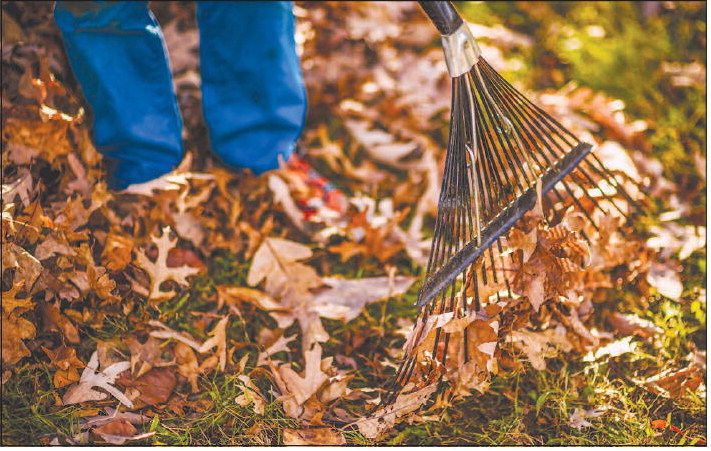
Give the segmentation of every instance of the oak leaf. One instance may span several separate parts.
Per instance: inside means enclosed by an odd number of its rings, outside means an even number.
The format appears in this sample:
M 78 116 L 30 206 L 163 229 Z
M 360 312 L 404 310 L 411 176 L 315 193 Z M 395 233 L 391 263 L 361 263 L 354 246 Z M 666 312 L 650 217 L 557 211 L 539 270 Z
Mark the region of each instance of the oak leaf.
M 279 367 L 279 373 L 284 381 L 289 394 L 292 395 L 297 404 L 302 405 L 313 395 L 314 395 L 329 378 L 327 374 L 322 371 L 321 366 L 321 360 L 322 350 L 320 344 L 315 344 L 312 350 L 304 352 L 305 366 L 302 376 L 295 372 L 288 363 Z
M 133 408 L 133 402 L 127 398 L 125 394 L 112 385 L 120 373 L 125 371 L 130 368 L 130 362 L 126 361 L 116 363 L 101 371 L 98 371 L 98 353 L 95 351 L 92 355 L 77 384 L 70 387 L 64 395 L 62 400 L 65 405 L 89 401 L 102 400 L 107 398 L 107 394 L 93 389 L 96 387 L 105 390 L 127 407 Z
M 158 254 L 155 262 L 152 262 L 144 253 L 139 251 L 136 256 L 137 264 L 147 272 L 150 278 L 150 288 L 149 299 L 157 301 L 168 299 L 176 294 L 174 291 L 167 292 L 161 291 L 160 286 L 163 282 L 170 280 L 174 281 L 182 285 L 188 285 L 186 278 L 197 274 L 201 270 L 188 266 L 183 266 L 175 268 L 169 267 L 167 263 L 168 254 L 171 248 L 174 248 L 178 238 L 170 239 L 170 227 L 164 227 L 160 237 L 155 236 L 151 238 L 158 248 Z

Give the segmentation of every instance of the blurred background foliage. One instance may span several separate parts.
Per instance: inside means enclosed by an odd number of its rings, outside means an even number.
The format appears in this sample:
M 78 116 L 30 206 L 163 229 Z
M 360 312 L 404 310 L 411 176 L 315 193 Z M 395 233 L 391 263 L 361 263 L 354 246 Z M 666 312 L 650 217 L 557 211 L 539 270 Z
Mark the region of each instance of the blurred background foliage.
M 658 1 L 634 2 L 591 2 L 587 1 L 557 2 L 460 2 L 457 6 L 469 21 L 489 25 L 500 24 L 533 38 L 534 45 L 517 49 L 522 62 L 520 71 L 505 75 L 531 89 L 557 88 L 569 81 L 602 92 L 625 102 L 625 113 L 632 118 L 646 121 L 649 126 L 647 133 L 651 152 L 663 163 L 665 177 L 677 183 L 681 189 L 704 185 L 698 205 L 706 206 L 705 180 L 702 184 L 699 173 L 694 167 L 694 155 L 706 156 L 706 2 L 680 2 Z

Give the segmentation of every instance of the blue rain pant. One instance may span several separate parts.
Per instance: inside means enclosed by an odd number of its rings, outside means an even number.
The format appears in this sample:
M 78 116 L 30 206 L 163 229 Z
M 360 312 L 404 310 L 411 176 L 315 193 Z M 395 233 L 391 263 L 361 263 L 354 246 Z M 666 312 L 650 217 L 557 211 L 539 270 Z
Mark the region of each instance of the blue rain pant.
M 96 146 L 109 162 L 109 185 L 116 189 L 150 180 L 166 173 L 180 163 L 183 153 L 181 135 L 182 125 L 164 40 L 158 23 L 148 8 L 148 2 L 73 2 L 57 1 L 54 13 L 56 22 L 62 34 L 68 58 L 94 116 L 93 137 Z M 196 6 L 200 41 L 200 61 L 204 112 L 212 149 L 226 165 L 237 167 L 245 167 L 259 173 L 278 167 L 278 156 L 288 159 L 303 128 L 306 110 L 306 94 L 294 40 L 294 19 L 291 2 L 241 2 L 199 1 Z

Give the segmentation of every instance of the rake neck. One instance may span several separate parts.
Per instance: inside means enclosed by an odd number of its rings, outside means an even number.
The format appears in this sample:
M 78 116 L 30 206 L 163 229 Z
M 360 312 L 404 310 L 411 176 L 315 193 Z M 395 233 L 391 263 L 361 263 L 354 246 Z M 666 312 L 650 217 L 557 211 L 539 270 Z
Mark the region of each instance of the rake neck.
M 445 59 L 450 77 L 454 78 L 465 74 L 476 64 L 479 59 L 481 52 L 469 28 L 449 1 L 420 1 L 419 3 L 442 36 L 442 43 L 445 55 Z

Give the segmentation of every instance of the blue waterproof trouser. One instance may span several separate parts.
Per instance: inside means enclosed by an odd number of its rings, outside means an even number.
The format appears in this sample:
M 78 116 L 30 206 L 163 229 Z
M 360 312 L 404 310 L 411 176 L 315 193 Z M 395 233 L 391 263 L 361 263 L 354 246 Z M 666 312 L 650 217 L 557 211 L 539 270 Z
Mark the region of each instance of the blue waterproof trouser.
M 93 138 L 97 148 L 109 162 L 110 186 L 120 189 L 130 184 L 144 182 L 168 172 L 180 162 L 183 153 L 181 136 L 182 124 L 162 33 L 146 2 L 59 2 L 55 6 L 55 20 L 62 34 L 70 64 L 94 115 Z M 197 18 L 200 35 L 200 59 L 204 112 L 212 148 L 225 164 L 235 167 L 246 167 L 258 173 L 278 167 L 278 155 L 288 158 L 303 127 L 306 110 L 306 94 L 294 40 L 294 19 L 291 2 L 239 2 L 199 1 L 197 5 Z

